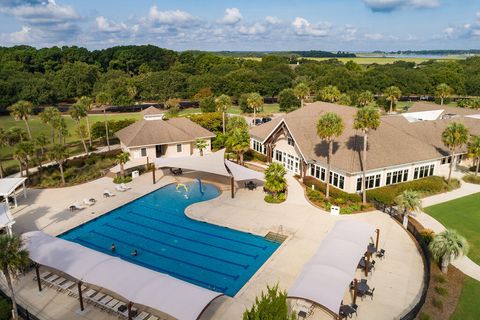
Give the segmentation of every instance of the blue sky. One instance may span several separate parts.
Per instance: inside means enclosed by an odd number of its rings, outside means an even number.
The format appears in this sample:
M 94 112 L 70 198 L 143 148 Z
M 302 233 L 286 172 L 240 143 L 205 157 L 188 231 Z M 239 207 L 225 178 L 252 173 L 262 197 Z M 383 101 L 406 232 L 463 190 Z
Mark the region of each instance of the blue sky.
M 28 44 L 38 47 L 73 44 L 93 49 L 125 44 L 152 44 L 177 50 L 195 49 L 206 50 L 339 50 L 356 51 L 426 49 L 480 49 L 480 0 L 268 0 L 202 0 L 155 1 L 151 0 L 26 0 L 0 0 L 0 45 Z

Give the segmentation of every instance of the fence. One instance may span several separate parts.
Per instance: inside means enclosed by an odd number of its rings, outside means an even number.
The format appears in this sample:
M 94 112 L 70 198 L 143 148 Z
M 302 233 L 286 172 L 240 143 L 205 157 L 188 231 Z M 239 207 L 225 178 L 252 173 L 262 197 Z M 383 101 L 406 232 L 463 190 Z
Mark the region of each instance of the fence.
M 429 286 L 430 279 L 431 265 L 430 253 L 427 244 L 424 239 L 421 233 L 415 225 L 408 221 L 407 231 L 414 237 L 418 244 L 423 257 L 424 263 L 424 277 L 423 281 L 424 285 L 422 291 L 420 299 L 410 311 L 401 317 L 401 320 L 414 320 L 418 314 L 425 302 Z M 403 214 L 395 208 L 391 206 L 388 206 L 382 203 L 374 202 L 375 207 L 379 210 L 388 214 L 394 219 L 398 221 L 399 223 L 403 223 Z

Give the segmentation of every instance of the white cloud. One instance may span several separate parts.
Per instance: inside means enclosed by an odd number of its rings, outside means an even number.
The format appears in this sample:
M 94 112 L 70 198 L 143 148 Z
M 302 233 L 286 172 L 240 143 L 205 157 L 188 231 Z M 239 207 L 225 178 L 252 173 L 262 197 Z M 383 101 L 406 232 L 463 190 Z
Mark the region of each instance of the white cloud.
M 358 30 L 355 26 L 346 24 L 343 30 L 343 32 L 342 39 L 346 41 L 352 41 L 356 39 L 356 35 L 358 31 Z
M 384 35 L 380 33 L 368 33 L 364 34 L 364 36 L 366 39 L 376 41 L 384 39 Z
M 331 26 L 329 23 L 324 22 L 314 25 L 307 20 L 298 16 L 292 23 L 295 33 L 300 36 L 305 36 L 324 37 L 329 35 Z
M 185 25 L 191 23 L 196 20 L 191 14 L 185 11 L 177 10 L 172 10 L 162 11 L 158 10 L 157 6 L 155 5 L 151 7 L 149 13 L 149 17 L 150 21 L 156 24 L 177 25 Z
M 225 14 L 223 18 L 222 17 L 222 21 L 224 24 L 231 25 L 237 24 L 239 22 L 243 19 L 243 17 L 238 8 L 228 8 L 225 10 Z
M 32 40 L 31 35 L 31 28 L 27 26 L 22 26 L 21 30 L 9 34 L 10 42 L 15 43 L 28 43 Z
M 27 4 L 11 7 L 0 7 L 0 13 L 11 15 L 24 22 L 34 25 L 50 25 L 52 24 L 69 22 L 73 20 L 77 20 L 79 17 L 75 10 L 70 6 L 65 6 L 57 5 L 54 0 L 50 0 L 47 2 L 43 2 L 36 4 Z
M 102 16 L 98 16 L 100 17 L 96 17 L 96 26 L 98 30 L 102 32 L 113 33 L 119 32 L 123 31 L 127 29 L 127 26 L 123 23 L 116 23 L 110 20 L 109 20 Z
M 246 35 L 254 35 L 261 34 L 266 32 L 266 27 L 258 22 L 251 26 L 241 26 L 238 28 L 238 32 L 241 34 Z
M 280 22 L 282 21 L 278 18 L 274 16 L 267 16 L 266 18 L 265 16 L 265 21 L 269 24 L 274 25 L 282 23 Z
M 391 12 L 401 8 L 407 7 L 420 8 L 433 8 L 439 6 L 440 3 L 439 0 L 363 0 L 366 6 L 370 8 L 373 12 Z

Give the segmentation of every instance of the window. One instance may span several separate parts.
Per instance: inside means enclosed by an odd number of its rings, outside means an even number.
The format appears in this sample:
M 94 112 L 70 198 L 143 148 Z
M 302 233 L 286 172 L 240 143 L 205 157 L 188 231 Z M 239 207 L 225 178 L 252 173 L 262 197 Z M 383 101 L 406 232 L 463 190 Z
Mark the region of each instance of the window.
M 252 146 L 253 144 L 253 150 L 254 150 L 260 153 L 265 154 L 266 154 L 266 147 L 261 143 L 259 141 L 253 140 Z
M 312 164 L 311 163 L 310 175 L 324 182 L 326 181 L 326 169 L 322 167 Z M 345 177 L 337 173 L 331 171 L 330 174 L 330 184 L 340 189 L 343 189 L 345 185 Z
M 447 157 L 442 158 L 441 163 L 442 165 L 451 163 L 451 156 Z
M 141 150 L 141 156 L 143 157 L 147 156 L 147 153 L 146 148 L 141 148 L 140 152 Z
M 290 135 L 289 137 L 288 135 L 287 140 L 288 145 L 293 146 L 295 146 L 295 144 L 293 139 Z
M 164 155 L 164 148 L 162 148 L 162 145 L 156 145 L 155 148 L 156 153 L 156 157 L 159 158 L 163 155 Z
M 277 150 L 275 152 L 275 159 L 280 162 L 282 162 L 282 152 L 281 152 Z
M 394 184 L 406 181 L 408 180 L 408 176 L 409 170 L 407 169 L 403 170 L 401 170 L 390 172 L 387 173 L 386 181 L 386 185 Z
M 432 176 L 434 173 L 434 169 L 435 165 L 433 164 L 429 165 L 428 165 L 417 167 L 414 170 L 414 178 L 412 179 L 420 179 L 425 177 Z
M 178 144 L 176 145 L 177 153 L 183 152 L 182 151 L 182 144 Z
M 377 175 L 371 175 L 366 177 L 366 187 L 367 191 L 369 189 L 376 188 L 380 186 L 380 182 L 381 176 L 380 174 L 375 174 Z M 362 177 L 358 177 L 360 178 L 357 178 L 357 192 L 360 191 L 362 191 Z

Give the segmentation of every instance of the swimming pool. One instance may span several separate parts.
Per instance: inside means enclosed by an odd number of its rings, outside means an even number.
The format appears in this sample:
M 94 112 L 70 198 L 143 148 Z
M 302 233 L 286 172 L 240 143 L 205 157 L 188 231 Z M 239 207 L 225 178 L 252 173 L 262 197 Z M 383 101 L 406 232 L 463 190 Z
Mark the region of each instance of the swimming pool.
M 177 188 L 177 184 L 170 184 L 114 210 L 100 217 L 58 236 L 104 253 L 117 256 L 125 260 L 156 271 L 168 274 L 174 277 L 233 297 L 280 245 L 269 241 L 261 237 L 246 233 L 193 220 L 185 216 L 184 211 L 187 206 L 197 202 L 209 200 L 219 195 L 219 190 L 214 186 L 202 183 L 202 193 L 198 181 L 186 184 L 188 191 L 183 188 Z M 110 249 L 113 242 L 116 247 L 114 254 Z M 132 250 L 137 250 L 138 256 L 131 256 Z

